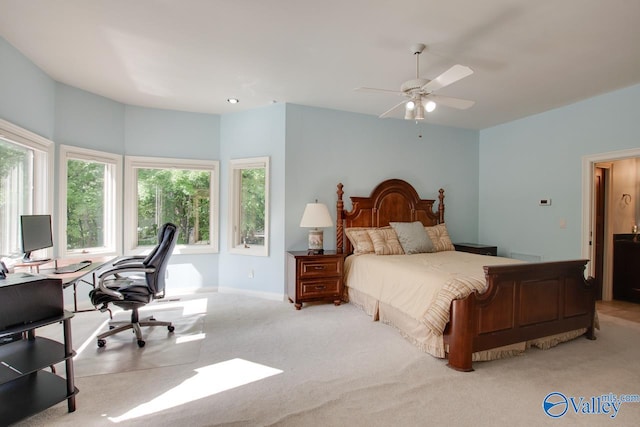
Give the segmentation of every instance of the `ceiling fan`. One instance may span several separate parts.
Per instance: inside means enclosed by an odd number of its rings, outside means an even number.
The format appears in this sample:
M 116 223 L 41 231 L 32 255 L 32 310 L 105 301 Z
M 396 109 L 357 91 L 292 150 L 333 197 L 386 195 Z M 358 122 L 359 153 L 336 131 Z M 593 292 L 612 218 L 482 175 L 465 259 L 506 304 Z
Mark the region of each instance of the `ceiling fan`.
M 416 78 L 405 82 L 401 86 L 400 91 L 363 87 L 355 88 L 356 91 L 368 92 L 389 93 L 405 96 L 405 99 L 380 115 L 380 118 L 388 117 L 394 111 L 404 105 L 405 107 L 405 119 L 410 120 L 423 120 L 425 111 L 432 112 L 438 104 L 458 109 L 467 109 L 474 105 L 474 101 L 433 94 L 437 90 L 452 84 L 474 73 L 470 68 L 462 65 L 455 65 L 434 79 L 430 80 L 424 78 L 420 78 L 419 69 L 419 56 L 426 47 L 424 44 L 416 44 L 411 47 L 411 51 L 416 57 Z

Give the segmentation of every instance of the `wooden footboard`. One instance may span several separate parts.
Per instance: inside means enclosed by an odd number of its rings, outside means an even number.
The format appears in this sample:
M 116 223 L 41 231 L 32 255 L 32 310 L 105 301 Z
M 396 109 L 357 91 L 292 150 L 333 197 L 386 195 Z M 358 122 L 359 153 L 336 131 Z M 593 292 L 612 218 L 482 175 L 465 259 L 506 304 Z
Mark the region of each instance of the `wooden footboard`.
M 584 273 L 587 260 L 492 266 L 484 266 L 488 289 L 484 294 L 473 293 L 464 299 L 453 301 L 451 307 L 451 319 L 445 331 L 445 342 L 449 347 L 448 364 L 451 368 L 462 371 L 472 371 L 472 353 L 583 328 L 587 328 L 586 337 L 594 340 L 595 302 L 595 287 L 592 280 L 585 280 Z

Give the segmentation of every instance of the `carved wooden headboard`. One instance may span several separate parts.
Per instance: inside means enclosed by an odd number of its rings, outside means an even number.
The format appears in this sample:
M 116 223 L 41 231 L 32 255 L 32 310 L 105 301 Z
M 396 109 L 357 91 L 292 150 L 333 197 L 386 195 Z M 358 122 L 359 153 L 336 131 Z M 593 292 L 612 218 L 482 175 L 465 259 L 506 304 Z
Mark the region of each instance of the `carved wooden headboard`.
M 352 253 L 352 245 L 345 235 L 344 230 L 351 227 L 381 227 L 388 226 L 390 222 L 407 222 L 420 221 L 426 226 L 433 226 L 444 222 L 444 190 L 440 188 L 438 197 L 439 201 L 437 213 L 432 210 L 435 200 L 421 199 L 415 189 L 408 182 L 398 179 L 389 179 L 377 185 L 368 197 L 350 197 L 352 204 L 352 209 L 348 212 L 344 210 L 343 193 L 343 186 L 340 182 L 337 186 L 337 212 L 336 245 L 339 253 Z

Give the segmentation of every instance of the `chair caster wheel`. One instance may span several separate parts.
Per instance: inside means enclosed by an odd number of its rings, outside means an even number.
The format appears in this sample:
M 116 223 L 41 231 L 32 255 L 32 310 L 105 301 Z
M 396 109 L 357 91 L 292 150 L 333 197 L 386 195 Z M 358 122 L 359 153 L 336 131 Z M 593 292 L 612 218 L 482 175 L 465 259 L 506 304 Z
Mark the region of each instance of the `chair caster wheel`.
M 175 328 L 173 325 L 169 325 L 167 328 L 169 332 L 174 332 Z
M 102 339 L 98 339 L 97 341 L 97 345 L 100 349 L 101 348 L 105 347 L 106 343 L 106 340 Z
M 109 330 L 111 330 L 115 328 L 115 326 L 109 325 Z
M 145 345 L 145 341 L 141 340 L 138 340 L 137 343 L 140 348 L 144 347 Z

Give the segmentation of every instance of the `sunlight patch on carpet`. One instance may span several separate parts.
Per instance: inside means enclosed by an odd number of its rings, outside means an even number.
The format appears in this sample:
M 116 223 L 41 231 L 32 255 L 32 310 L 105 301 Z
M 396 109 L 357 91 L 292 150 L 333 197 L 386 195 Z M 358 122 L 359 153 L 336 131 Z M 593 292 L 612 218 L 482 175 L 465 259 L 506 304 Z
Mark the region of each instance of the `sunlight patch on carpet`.
M 194 370 L 197 374 L 152 400 L 142 404 L 120 416 L 107 418 L 112 422 L 117 423 L 137 418 L 184 404 L 270 377 L 281 373 L 284 371 L 256 363 L 237 358 L 204 367 Z

